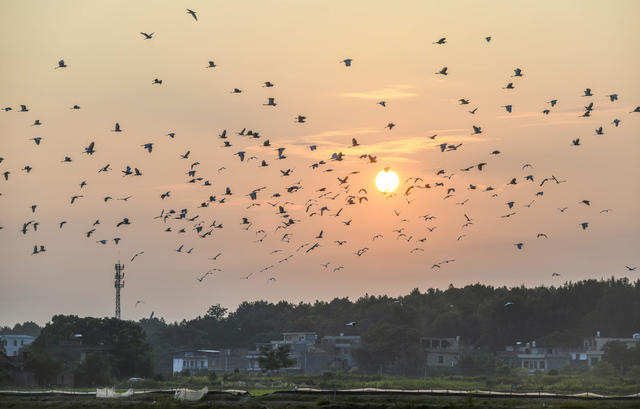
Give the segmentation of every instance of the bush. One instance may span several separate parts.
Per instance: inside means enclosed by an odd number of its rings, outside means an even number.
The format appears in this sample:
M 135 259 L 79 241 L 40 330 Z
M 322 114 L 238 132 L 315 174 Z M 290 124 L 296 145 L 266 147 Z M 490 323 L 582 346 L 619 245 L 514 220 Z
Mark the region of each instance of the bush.
M 615 373 L 615 369 L 612 364 L 606 361 L 600 361 L 594 366 L 592 370 L 595 375 L 605 377 L 613 376 Z
M 631 380 L 640 383 L 640 365 L 633 365 L 629 370 L 628 375 Z
M 548 372 L 548 375 L 555 376 L 559 375 L 559 372 L 555 369 L 553 369 Z
M 210 371 L 207 376 L 209 380 L 209 381 L 214 382 L 218 381 L 217 380 L 217 375 L 215 371 Z

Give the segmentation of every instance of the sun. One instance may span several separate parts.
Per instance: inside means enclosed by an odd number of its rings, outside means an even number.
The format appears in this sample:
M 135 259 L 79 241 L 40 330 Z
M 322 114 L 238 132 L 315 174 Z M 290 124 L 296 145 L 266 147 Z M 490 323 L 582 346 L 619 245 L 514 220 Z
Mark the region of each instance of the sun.
M 394 191 L 398 186 L 399 182 L 399 178 L 397 174 L 389 168 L 385 168 L 385 169 L 379 172 L 376 177 L 376 185 L 379 190 L 384 193 L 389 193 Z

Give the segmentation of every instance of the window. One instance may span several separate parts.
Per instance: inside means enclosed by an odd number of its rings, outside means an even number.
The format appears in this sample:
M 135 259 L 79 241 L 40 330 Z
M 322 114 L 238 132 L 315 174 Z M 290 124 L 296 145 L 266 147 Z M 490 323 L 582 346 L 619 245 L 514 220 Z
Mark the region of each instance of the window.
M 539 366 L 539 369 L 545 369 L 545 361 L 539 361 L 538 364 L 539 364 L 538 368 Z
M 438 358 L 438 362 L 439 364 L 443 364 L 444 362 L 444 357 L 441 355 L 439 355 Z
M 13 340 L 13 345 L 16 346 L 17 346 L 17 340 Z
M 200 361 L 201 367 L 205 367 L 205 361 Z
M 523 365 L 525 368 L 529 368 L 529 361 L 523 361 Z

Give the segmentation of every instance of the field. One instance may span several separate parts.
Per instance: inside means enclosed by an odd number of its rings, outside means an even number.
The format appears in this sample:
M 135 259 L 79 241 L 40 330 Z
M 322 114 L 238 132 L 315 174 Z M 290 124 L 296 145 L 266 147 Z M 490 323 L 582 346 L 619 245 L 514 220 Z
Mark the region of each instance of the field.
M 414 390 L 437 389 L 465 391 L 474 390 L 488 390 L 502 392 L 544 392 L 561 394 L 594 393 L 604 395 L 630 395 L 640 392 L 640 379 L 637 375 L 624 377 L 620 376 L 599 374 L 594 371 L 588 371 L 572 373 L 563 373 L 555 375 L 543 374 L 531 375 L 512 370 L 509 375 L 501 376 L 434 376 L 423 379 L 411 379 L 394 376 L 388 376 L 326 373 L 322 375 L 258 375 L 232 374 L 213 378 L 194 376 L 179 376 L 160 381 L 146 380 L 134 385 L 126 382 L 117 383 L 116 388 L 125 390 L 131 386 L 138 390 L 167 389 L 182 387 L 197 389 L 207 386 L 211 390 L 225 390 L 232 389 L 247 390 L 253 395 L 269 393 L 276 391 L 289 390 L 294 386 L 330 390 L 368 388 Z
M 393 408 L 451 409 L 458 408 L 517 408 L 526 409 L 530 408 L 589 409 L 623 409 L 640 408 L 640 400 L 601 400 L 530 398 L 492 398 L 467 395 L 455 397 L 445 396 L 381 393 L 358 393 L 352 394 L 275 392 L 256 396 L 211 393 L 201 402 L 176 402 L 169 393 L 152 393 L 124 399 L 102 400 L 86 396 L 12 396 L 0 395 L 0 407 L 21 409 L 68 408 L 221 408 L 351 408 L 355 409 L 364 408 L 380 409 Z

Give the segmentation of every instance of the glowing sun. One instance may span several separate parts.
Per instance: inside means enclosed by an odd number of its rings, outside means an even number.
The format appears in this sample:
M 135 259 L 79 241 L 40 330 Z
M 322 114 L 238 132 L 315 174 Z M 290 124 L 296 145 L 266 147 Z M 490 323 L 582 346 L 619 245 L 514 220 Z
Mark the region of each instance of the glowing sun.
M 399 181 L 398 175 L 393 171 L 389 168 L 385 168 L 385 169 L 379 172 L 376 177 L 376 185 L 379 190 L 384 193 L 389 193 L 394 191 L 398 187 Z

